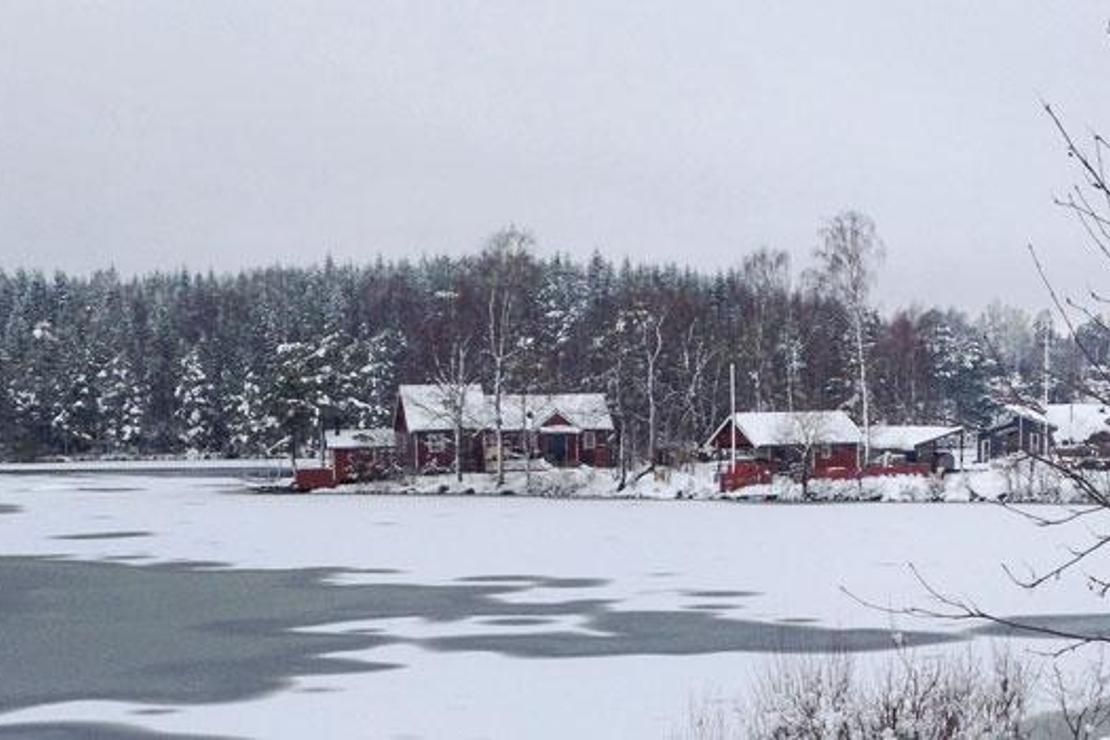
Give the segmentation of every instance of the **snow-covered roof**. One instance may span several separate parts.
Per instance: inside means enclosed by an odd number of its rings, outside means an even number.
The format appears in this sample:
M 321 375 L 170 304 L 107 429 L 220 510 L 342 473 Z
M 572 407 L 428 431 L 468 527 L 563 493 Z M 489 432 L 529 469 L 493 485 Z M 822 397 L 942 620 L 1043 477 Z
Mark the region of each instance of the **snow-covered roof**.
M 614 430 L 614 423 L 603 393 L 571 393 L 567 394 L 503 394 L 501 399 L 502 429 L 518 430 L 527 428 L 526 413 L 532 412 L 532 424 L 536 429 L 557 414 L 568 423 L 562 426 L 596 430 Z M 409 431 L 441 431 L 453 428 L 453 415 L 447 407 L 448 393 L 436 385 L 401 385 L 399 393 Z M 466 387 L 464 406 L 464 426 L 469 429 L 491 429 L 496 427 L 493 397 L 485 394 L 480 384 L 473 384 Z
M 1045 412 L 1049 423 L 1057 427 L 1056 442 L 1066 444 L 1076 444 L 1085 442 L 1098 432 L 1110 432 L 1110 409 L 1106 405 L 1095 403 L 1076 403 L 1072 404 L 1049 404 Z
M 964 428 L 960 426 L 900 425 L 878 425 L 870 427 L 870 443 L 872 448 L 882 450 L 898 450 L 911 451 L 920 445 L 928 443 L 961 432 Z
M 825 444 L 858 444 L 862 442 L 862 436 L 857 426 L 844 411 L 801 411 L 797 412 L 737 412 L 734 417 L 737 430 L 755 447 Z M 709 439 L 713 440 L 728 423 L 727 417 Z
M 991 424 L 991 429 L 995 429 L 1009 425 L 1019 418 L 1038 425 L 1054 426 L 1040 410 L 1032 406 L 1011 403 L 1003 405 L 999 411 L 993 418 Z
M 450 430 L 454 428 L 455 413 L 452 407 L 452 389 L 431 384 L 425 385 L 400 385 L 398 393 L 399 401 L 404 411 L 407 428 L 410 432 Z M 468 384 L 461 393 L 463 422 L 465 428 L 483 428 L 488 415 L 486 399 L 482 387 L 477 384 Z
M 351 429 L 335 431 L 326 431 L 325 436 L 325 444 L 328 449 L 353 449 L 391 447 L 395 444 L 395 434 L 392 428 L 384 427 L 365 429 Z
M 557 414 L 566 420 L 568 426 L 595 430 L 614 430 L 614 423 L 603 393 L 572 393 L 568 394 L 533 394 L 525 396 L 518 394 L 504 394 L 501 403 L 503 427 L 507 429 L 526 429 L 526 413 L 531 410 L 533 426 L 537 428 Z M 492 397 L 489 397 L 490 411 L 490 426 L 493 426 Z

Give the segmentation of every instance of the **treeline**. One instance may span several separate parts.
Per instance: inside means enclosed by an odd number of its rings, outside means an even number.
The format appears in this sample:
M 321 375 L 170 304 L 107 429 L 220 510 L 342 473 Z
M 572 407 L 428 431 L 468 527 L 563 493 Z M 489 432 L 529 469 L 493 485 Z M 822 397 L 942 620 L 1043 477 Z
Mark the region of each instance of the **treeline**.
M 194 452 L 238 456 L 284 451 L 290 438 L 309 439 L 316 424 L 388 425 L 396 386 L 400 382 L 481 382 L 489 389 L 498 377 L 505 392 L 604 391 L 620 417 L 627 449 L 639 454 L 703 440 L 729 407 L 729 363 L 736 362 L 739 407 L 754 410 L 844 408 L 859 416 L 862 399 L 852 302 L 828 286 L 835 263 L 819 259 L 815 268 L 795 275 L 786 254 L 764 250 L 746 256 L 735 269 L 708 274 L 666 265 L 615 264 L 598 254 L 582 263 L 563 256 L 538 257 L 528 233 L 511 228 L 496 234 L 478 255 L 297 268 L 272 267 L 233 274 L 158 273 L 124 279 L 111 269 L 88 276 L 0 270 L 0 455 L 15 460 L 62 454 L 141 454 Z M 1054 335 L 1046 314 L 1035 318 L 1017 309 L 994 305 L 975 318 L 950 308 L 902 309 L 887 318 L 864 306 L 861 324 L 872 420 L 893 422 L 981 424 L 995 401 L 1023 392 L 1039 398 L 1046 341 L 1055 400 L 1071 398 L 1092 373 L 1072 343 Z M 1107 357 L 1103 335 L 1091 331 L 1091 357 Z

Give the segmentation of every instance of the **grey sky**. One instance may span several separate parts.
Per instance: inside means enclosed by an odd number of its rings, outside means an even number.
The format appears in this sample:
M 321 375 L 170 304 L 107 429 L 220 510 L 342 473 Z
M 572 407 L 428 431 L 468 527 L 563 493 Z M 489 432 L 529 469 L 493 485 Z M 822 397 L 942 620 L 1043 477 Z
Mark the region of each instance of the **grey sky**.
M 1108 3 L 1091 0 L 1028 0 L 633 2 L 67 2 L 0 1 L 0 265 L 89 270 L 111 264 L 126 272 L 177 267 L 229 269 L 269 263 L 469 251 L 510 220 L 534 229 L 543 249 L 667 260 L 712 269 L 736 263 L 745 252 L 762 245 L 790 250 L 802 265 L 822 219 L 849 205 L 873 215 L 890 251 L 878 296 L 887 308 L 913 302 L 980 306 L 997 296 L 1034 308 L 1045 303 L 1023 245 L 1031 239 L 1043 249 L 1053 277 L 1074 291 L 1107 274 L 1086 252 L 1078 226 L 1050 204 L 1073 175 L 1037 99 L 1052 100 L 1079 132 L 1110 127 Z

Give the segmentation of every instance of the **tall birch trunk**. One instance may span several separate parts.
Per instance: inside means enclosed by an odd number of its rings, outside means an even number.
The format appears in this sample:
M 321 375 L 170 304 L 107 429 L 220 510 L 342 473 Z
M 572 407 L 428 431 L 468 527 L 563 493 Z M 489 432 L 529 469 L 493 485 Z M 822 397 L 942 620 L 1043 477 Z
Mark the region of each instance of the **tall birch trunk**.
M 870 459 L 870 413 L 865 356 L 864 352 L 863 323 L 861 314 L 857 312 L 855 319 L 855 330 L 857 358 L 859 369 L 859 379 L 861 398 L 863 430 L 863 457 L 859 465 L 865 465 Z

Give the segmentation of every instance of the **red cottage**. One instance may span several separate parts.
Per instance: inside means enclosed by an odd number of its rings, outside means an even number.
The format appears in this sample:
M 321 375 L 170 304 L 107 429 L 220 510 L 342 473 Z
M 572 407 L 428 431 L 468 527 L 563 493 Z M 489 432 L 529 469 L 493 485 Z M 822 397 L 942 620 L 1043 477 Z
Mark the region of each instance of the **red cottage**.
M 616 463 L 616 435 L 615 426 L 604 395 L 599 393 L 577 393 L 573 394 L 507 394 L 502 397 L 503 445 L 508 456 L 523 458 L 527 449 L 550 464 L 559 467 L 586 465 L 593 467 L 609 467 Z M 486 469 L 495 469 L 497 452 L 491 397 L 490 402 L 490 418 L 484 438 Z
M 443 387 L 435 385 L 400 385 L 393 420 L 399 462 L 407 470 L 424 473 L 446 472 L 454 469 L 456 425 L 462 428 L 462 470 L 467 471 L 481 470 L 482 451 L 479 433 L 483 428 L 488 415 L 486 398 L 480 384 L 471 384 L 464 387 Z
M 733 424 L 736 430 L 736 446 L 740 460 L 764 462 L 770 472 L 786 472 L 805 461 L 807 469 L 816 477 L 854 477 L 859 471 L 859 457 L 862 444 L 862 436 L 859 429 L 846 413 L 839 411 L 806 411 L 802 412 L 748 412 L 735 414 L 732 419 L 726 418 L 709 438 L 707 445 L 717 451 L 718 457 L 727 460 L 730 453 Z
M 496 467 L 497 450 L 494 399 L 475 384 L 462 389 L 427 385 L 404 385 L 400 387 L 394 421 L 399 459 L 406 469 L 419 472 L 439 472 L 453 469 L 455 456 L 455 425 L 460 420 L 462 429 L 462 466 L 465 471 L 493 471 Z M 576 394 L 503 394 L 501 401 L 502 434 L 507 466 L 520 465 L 529 454 L 554 466 L 610 466 L 614 463 L 615 428 L 603 394 L 580 393 Z

